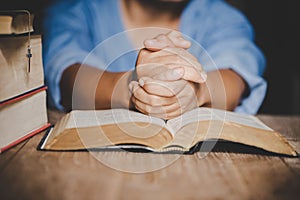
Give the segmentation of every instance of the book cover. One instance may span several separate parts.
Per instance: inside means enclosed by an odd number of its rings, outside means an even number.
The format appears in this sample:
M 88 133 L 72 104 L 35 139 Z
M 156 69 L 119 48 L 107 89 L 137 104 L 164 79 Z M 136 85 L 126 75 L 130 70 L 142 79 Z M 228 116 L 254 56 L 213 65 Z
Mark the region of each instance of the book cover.
M 0 102 L 1 102 L 14 97 L 20 94 L 27 92 L 44 85 L 44 77 L 42 59 L 41 35 L 35 35 L 31 37 L 31 52 L 32 56 L 30 59 L 30 72 L 28 71 L 29 63 L 28 57 L 26 56 L 27 52 L 28 44 L 28 36 L 6 37 L 0 37 L 0 98 Z
M 42 87 L 23 94 L 17 97 L 4 102 L 0 103 L 0 153 L 8 149 L 42 131 L 48 128 L 50 125 L 48 122 L 47 114 L 46 99 L 46 87 Z

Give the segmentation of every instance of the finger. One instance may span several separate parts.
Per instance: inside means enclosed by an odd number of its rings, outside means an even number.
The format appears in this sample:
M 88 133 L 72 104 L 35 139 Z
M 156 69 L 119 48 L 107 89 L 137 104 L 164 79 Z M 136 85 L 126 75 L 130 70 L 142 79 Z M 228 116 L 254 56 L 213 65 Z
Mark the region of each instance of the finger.
M 138 100 L 142 102 L 151 106 L 165 106 L 173 104 L 176 102 L 176 98 L 171 97 L 163 97 L 150 94 L 148 94 L 142 87 L 141 88 L 137 82 L 132 83 L 133 92 L 132 95 L 133 97 Z
M 185 80 L 186 80 L 198 83 L 202 83 L 206 82 L 207 76 L 201 65 L 195 57 L 186 51 L 181 49 L 175 48 L 168 48 L 163 50 L 163 51 L 171 53 L 169 54 L 163 53 L 155 55 L 152 56 L 155 56 L 151 58 L 151 62 L 158 62 L 167 65 L 167 64 L 172 65 L 183 65 L 180 67 L 183 67 L 185 71 L 183 78 Z
M 169 38 L 161 39 L 162 37 L 159 39 L 148 39 L 144 41 L 144 47 L 151 51 L 158 51 L 168 47 L 175 47 L 179 48 L 188 49 L 191 45 L 191 43 L 183 38 L 181 37 L 173 38 Z
M 193 60 L 197 61 L 197 59 L 190 53 L 184 49 L 175 47 L 169 47 L 169 46 L 161 50 L 152 52 L 145 48 L 140 51 L 139 56 L 141 55 L 143 56 L 147 56 L 148 59 L 155 58 L 157 58 L 165 56 L 172 56 L 179 57 L 176 59 L 187 60 Z
M 163 34 L 161 34 L 152 39 L 148 39 L 144 41 L 144 47 L 151 51 L 158 51 L 167 47 L 173 47 L 175 46 L 171 40 L 165 35 Z
M 129 90 L 132 94 L 138 89 L 139 83 L 136 81 L 131 81 L 128 86 Z
M 160 118 L 166 120 L 172 119 L 179 116 L 183 113 L 179 107 L 177 110 L 176 108 L 173 112 L 167 113 L 169 112 L 155 113 L 149 113 L 147 114 L 153 117 Z
M 166 67 L 165 66 L 165 70 L 161 73 L 159 73 L 151 78 L 153 78 L 153 79 L 169 81 L 173 81 L 178 80 L 182 78 L 183 78 L 185 71 L 182 67 L 172 68 L 171 69 Z
M 140 50 L 137 57 L 136 61 L 136 65 L 138 65 L 140 63 L 145 63 L 150 55 L 151 55 L 152 52 L 144 48 L 142 49 L 140 49 Z
M 161 51 L 158 53 L 159 52 L 152 53 L 154 54 L 149 55 L 148 63 L 152 63 L 167 64 L 177 64 L 186 65 L 190 65 L 191 61 L 190 63 L 189 59 L 185 58 L 184 57 L 177 54 L 175 54 L 165 51 Z
M 160 51 L 150 53 L 149 55 L 148 53 L 148 60 L 155 61 L 155 59 L 161 59 L 165 57 L 167 58 L 169 62 L 171 61 L 175 63 L 188 63 L 186 64 L 195 63 L 193 62 L 198 63 L 198 62 L 197 58 L 187 51 L 183 49 L 179 48 L 172 47 L 168 47 Z
M 207 78 L 207 74 L 206 73 L 201 67 L 197 67 L 191 66 L 186 63 L 169 63 L 168 64 L 167 59 L 161 59 L 161 64 L 151 63 L 143 65 L 139 65 L 137 68 L 137 72 L 140 76 L 139 77 L 143 76 L 142 70 L 146 68 L 148 72 L 150 68 L 151 69 L 156 70 L 151 73 L 150 73 L 153 79 L 161 80 L 166 81 L 173 81 L 182 79 L 184 80 L 193 82 L 198 83 L 202 83 L 206 82 Z M 157 69 L 154 68 L 156 67 Z
M 163 81 L 154 79 L 147 77 L 141 77 L 139 81 L 140 86 L 149 94 L 165 97 L 170 97 L 175 96 L 185 87 L 188 82 L 184 80 L 170 81 Z
M 168 34 L 169 39 L 171 40 L 174 45 L 175 46 L 181 48 L 187 49 L 190 48 L 191 44 L 191 42 L 187 40 L 186 40 L 183 38 L 181 33 L 177 31 L 170 31 Z
M 181 33 L 177 31 L 171 31 L 167 34 L 161 34 L 152 39 L 148 39 L 144 41 L 144 46 L 149 50 L 154 51 L 158 51 L 164 48 L 169 47 L 175 47 L 187 49 L 191 46 L 191 43 L 183 38 Z
M 173 47 L 168 47 L 162 50 L 163 51 L 167 52 L 172 55 L 176 55 L 180 57 L 182 59 L 189 61 L 198 61 L 197 58 L 185 49 L 181 48 Z
M 181 32 L 174 30 L 169 31 L 167 34 L 169 37 L 181 37 L 182 36 Z
M 179 116 L 184 113 L 193 109 L 197 107 L 197 103 L 194 101 L 197 99 L 193 99 L 187 98 L 187 99 L 183 97 L 178 97 L 177 99 L 178 101 L 176 102 L 177 108 L 177 109 L 172 110 L 168 110 L 168 112 L 158 114 L 156 113 L 151 114 L 151 116 L 158 117 L 165 119 L 171 119 Z
M 165 67 L 162 65 L 168 65 L 169 67 L 176 68 L 181 67 L 185 70 L 183 77 L 181 77 L 185 80 L 190 81 L 197 83 L 203 83 L 207 80 L 207 76 L 201 65 L 197 60 L 195 57 L 185 50 L 176 48 L 167 48 L 163 50 L 149 54 L 148 55 L 147 63 L 151 66 L 147 66 L 147 69 L 152 66 L 156 63 L 162 67 Z M 170 81 L 179 79 L 181 73 L 179 70 L 179 74 L 176 74 L 176 70 L 174 75 L 172 70 L 168 71 L 162 70 L 166 73 L 161 73 L 161 69 L 160 72 L 155 71 L 155 74 L 159 75 L 157 79 L 166 80 L 170 80 Z M 139 67 L 137 68 L 138 74 L 140 74 L 139 72 L 142 68 Z
M 205 71 L 202 71 L 194 67 L 186 66 L 182 68 L 184 69 L 184 74 L 182 78 L 182 79 L 196 83 L 202 83 L 206 82 L 207 78 L 207 75 Z
M 202 83 L 206 82 L 207 78 L 206 72 L 204 71 L 202 71 L 194 67 L 190 66 L 174 64 L 165 64 L 165 65 L 161 67 L 167 68 L 164 70 L 160 70 L 160 72 L 153 76 L 152 77 L 153 79 L 165 81 L 174 81 L 182 79 L 183 80 L 190 81 L 196 83 Z
M 144 103 L 133 97 L 133 101 L 135 105 L 136 109 L 137 109 L 142 112 L 146 114 L 153 115 L 168 115 L 169 113 L 173 113 L 180 109 L 179 104 L 175 103 L 170 105 L 164 106 L 152 106 Z
M 182 68 L 183 67 L 185 71 L 183 78 L 185 80 L 191 81 L 197 83 L 202 83 L 206 82 L 207 76 L 206 72 L 203 70 L 202 66 L 194 56 L 188 52 L 184 50 L 176 48 L 168 48 L 164 50 L 167 51 L 169 51 L 171 54 L 172 52 L 177 55 L 173 59 L 176 63 L 177 64 L 183 64 Z M 166 56 L 169 57 L 171 56 Z
M 170 119 L 177 117 L 184 113 L 193 109 L 197 107 L 197 100 L 195 96 L 194 95 L 190 95 L 186 96 L 186 94 L 182 94 L 177 96 L 177 100 L 175 104 L 171 105 L 176 109 L 165 108 L 166 112 L 159 113 L 155 112 L 150 113 L 151 116 L 156 117 L 162 118 L 167 120 Z

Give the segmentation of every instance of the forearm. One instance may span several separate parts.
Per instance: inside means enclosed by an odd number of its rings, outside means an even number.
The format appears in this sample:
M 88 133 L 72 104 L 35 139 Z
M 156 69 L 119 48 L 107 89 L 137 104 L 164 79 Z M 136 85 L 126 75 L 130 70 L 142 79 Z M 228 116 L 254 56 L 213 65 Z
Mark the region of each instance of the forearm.
M 200 105 L 227 110 L 234 110 L 239 104 L 240 100 L 246 89 L 246 84 L 242 78 L 238 74 L 232 70 L 228 69 L 224 69 L 216 71 L 208 72 L 207 75 L 208 75 L 207 82 L 199 87 L 197 96 L 198 96 L 199 105 Z
M 67 110 L 76 109 L 108 109 L 113 107 L 116 108 L 130 108 L 130 93 L 128 89 L 128 85 L 131 80 L 131 72 L 111 72 L 103 71 L 99 69 L 93 67 L 80 65 L 81 64 L 74 64 L 65 70 L 63 74 L 60 82 L 61 94 L 61 98 L 62 104 Z

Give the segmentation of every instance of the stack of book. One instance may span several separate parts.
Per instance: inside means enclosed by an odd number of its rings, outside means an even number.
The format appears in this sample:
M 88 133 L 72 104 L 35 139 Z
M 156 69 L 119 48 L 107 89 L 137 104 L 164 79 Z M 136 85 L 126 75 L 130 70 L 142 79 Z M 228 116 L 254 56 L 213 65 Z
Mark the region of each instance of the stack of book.
M 49 127 L 47 116 L 46 97 L 46 88 L 44 85 L 44 77 L 42 60 L 41 35 L 29 35 L 33 31 L 32 22 L 32 18 L 27 12 L 16 12 L 8 13 L 0 12 L 0 99 L 0 153 Z

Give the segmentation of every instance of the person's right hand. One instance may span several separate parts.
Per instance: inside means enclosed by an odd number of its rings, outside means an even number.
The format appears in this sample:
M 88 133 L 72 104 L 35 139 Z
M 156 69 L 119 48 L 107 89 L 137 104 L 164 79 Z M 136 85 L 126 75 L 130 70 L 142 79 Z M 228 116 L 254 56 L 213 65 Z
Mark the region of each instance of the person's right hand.
M 190 81 L 196 83 L 202 83 L 206 81 L 206 74 L 201 65 L 195 57 L 185 49 L 174 47 L 168 47 L 159 51 L 153 52 L 146 50 L 141 50 L 136 64 L 136 71 L 138 80 L 143 77 L 147 77 L 158 80 L 167 81 L 183 80 Z
M 195 57 L 186 50 L 191 46 L 191 43 L 183 38 L 181 34 L 177 31 L 172 31 L 167 34 L 161 34 L 152 39 L 146 40 L 144 41 L 145 48 L 140 50 L 139 55 L 137 59 L 136 66 L 137 79 L 144 77 L 149 77 L 155 79 L 169 81 L 179 80 L 181 79 L 198 83 L 203 83 L 206 79 L 206 74 L 203 69 L 201 65 Z
M 156 38 L 151 39 L 147 39 L 144 41 L 144 45 L 147 50 L 154 51 L 158 51 L 168 47 L 175 47 L 179 48 L 186 49 L 190 48 L 191 44 L 191 42 L 183 38 L 181 33 L 173 30 L 166 34 L 160 34 L 155 37 Z

